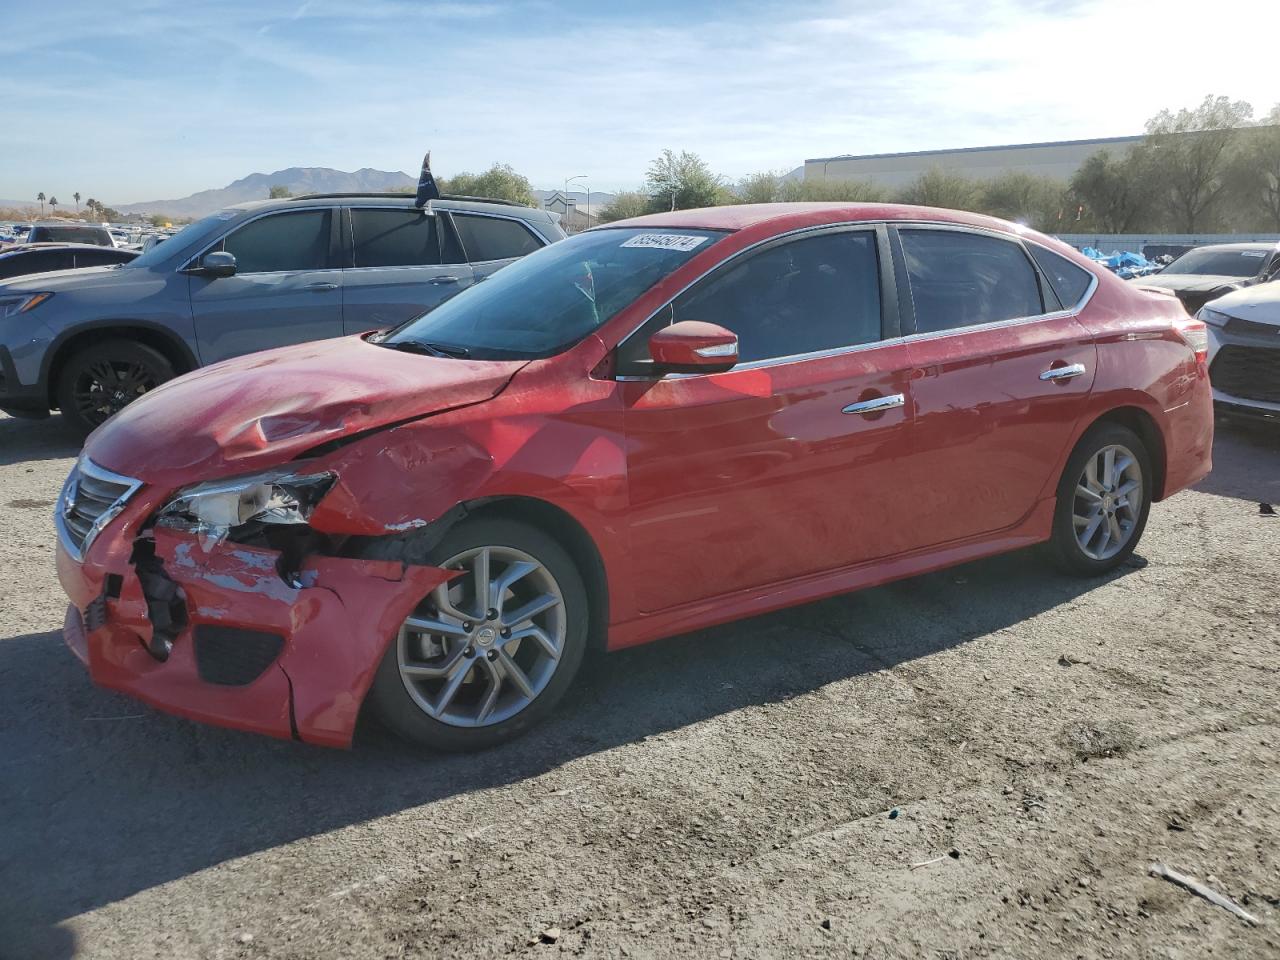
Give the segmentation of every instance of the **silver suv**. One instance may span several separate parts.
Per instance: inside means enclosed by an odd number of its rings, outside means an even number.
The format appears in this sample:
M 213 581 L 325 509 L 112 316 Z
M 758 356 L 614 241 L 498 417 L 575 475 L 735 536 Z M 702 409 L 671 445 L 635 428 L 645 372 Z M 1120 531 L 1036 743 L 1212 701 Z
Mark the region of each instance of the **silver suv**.
M 39 274 L 0 283 L 0 410 L 17 416 L 44 417 L 54 408 L 85 434 L 133 399 L 172 377 L 206 364 L 262 349 L 395 326 L 430 309 L 512 261 L 565 237 L 554 218 L 545 211 L 475 198 L 440 199 L 418 209 L 410 196 L 341 194 L 238 204 L 198 221 L 125 265 Z

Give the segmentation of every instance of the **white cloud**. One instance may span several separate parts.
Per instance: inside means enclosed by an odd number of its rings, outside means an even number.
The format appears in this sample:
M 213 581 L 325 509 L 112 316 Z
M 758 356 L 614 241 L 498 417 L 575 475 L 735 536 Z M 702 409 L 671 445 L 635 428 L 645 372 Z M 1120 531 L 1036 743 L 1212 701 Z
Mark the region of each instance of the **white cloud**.
M 567 174 L 588 173 L 594 190 L 639 184 L 649 160 L 665 147 L 694 150 L 731 178 L 762 169 L 791 169 L 806 157 L 1130 134 L 1160 108 L 1191 105 L 1210 92 L 1251 100 L 1261 113 L 1280 98 L 1269 31 L 1241 29 L 1258 18 L 1255 4 L 1224 0 L 1206 11 L 1167 1 L 1153 15 L 1137 17 L 1110 3 L 957 3 L 818 1 L 803 7 L 787 4 L 670 9 L 645 21 L 628 11 L 569 12 L 543 2 L 481 3 L 309 0 L 284 11 L 250 2 L 176 6 L 138 2 L 123 16 L 110 5 L 90 4 L 50 25 L 46 17 L 0 9 L 0 55 L 37 59 L 46 66 L 33 81 L 0 80 L 0 123 L 16 134 L 23 170 L 0 160 L 0 193 L 81 186 L 121 202 L 219 185 L 250 172 L 299 165 L 409 169 L 429 146 L 442 174 L 508 161 L 540 185 L 555 185 Z M 110 151 L 83 149 L 107 141 Z

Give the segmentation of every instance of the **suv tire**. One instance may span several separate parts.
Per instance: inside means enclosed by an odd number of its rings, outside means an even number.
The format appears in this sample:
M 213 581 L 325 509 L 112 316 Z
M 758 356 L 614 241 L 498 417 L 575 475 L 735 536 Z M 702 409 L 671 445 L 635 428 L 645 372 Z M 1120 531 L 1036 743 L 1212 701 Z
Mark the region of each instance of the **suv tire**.
M 62 366 L 55 388 L 55 400 L 65 420 L 84 437 L 128 403 L 176 375 L 173 365 L 160 352 L 149 346 L 125 339 L 110 339 L 77 351 Z

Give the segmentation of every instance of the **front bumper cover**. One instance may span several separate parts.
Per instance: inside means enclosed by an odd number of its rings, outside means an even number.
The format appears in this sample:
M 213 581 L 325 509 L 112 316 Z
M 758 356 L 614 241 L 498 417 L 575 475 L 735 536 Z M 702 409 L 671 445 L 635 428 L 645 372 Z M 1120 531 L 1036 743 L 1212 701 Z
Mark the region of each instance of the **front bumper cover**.
M 185 599 L 185 621 L 178 626 L 168 659 L 160 662 L 148 650 L 154 630 L 143 583 L 122 545 L 98 543 L 84 563 L 76 561 L 60 542 L 56 553 L 59 578 L 70 599 L 63 636 L 98 685 L 130 695 L 164 711 L 208 723 L 328 746 L 350 747 L 361 705 L 390 639 L 424 596 L 457 573 L 439 568 L 380 561 L 313 555 L 305 561 L 292 584 L 278 573 L 279 551 L 224 542 L 208 543 L 195 535 L 157 527 L 153 532 L 155 557 Z M 194 634 L 203 624 L 275 633 L 283 640 L 278 658 L 255 679 L 242 686 L 220 685 L 201 678 L 196 659 Z

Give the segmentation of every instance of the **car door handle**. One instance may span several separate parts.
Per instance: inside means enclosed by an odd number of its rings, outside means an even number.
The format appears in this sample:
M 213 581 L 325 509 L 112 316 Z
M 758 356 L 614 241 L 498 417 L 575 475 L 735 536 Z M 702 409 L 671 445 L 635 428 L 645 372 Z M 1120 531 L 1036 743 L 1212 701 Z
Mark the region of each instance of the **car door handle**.
M 904 406 L 906 397 L 902 394 L 887 395 L 864 401 L 857 402 L 844 407 L 841 413 L 848 414 L 870 414 Z
M 1041 373 L 1039 379 L 1043 381 L 1063 381 L 1068 380 L 1086 373 L 1086 369 L 1083 364 L 1078 363 L 1059 367 L 1051 368 Z
M 456 276 L 436 276 L 438 277 L 433 277 L 428 280 L 429 284 L 441 285 L 460 282 L 460 278 Z
M 304 289 L 315 291 L 324 291 L 333 290 L 338 288 L 338 284 L 334 282 L 315 282 L 305 286 Z

